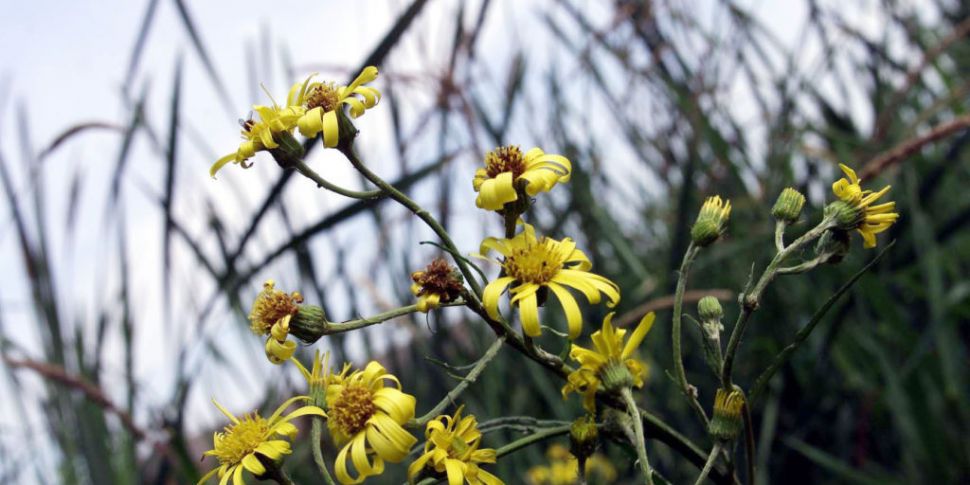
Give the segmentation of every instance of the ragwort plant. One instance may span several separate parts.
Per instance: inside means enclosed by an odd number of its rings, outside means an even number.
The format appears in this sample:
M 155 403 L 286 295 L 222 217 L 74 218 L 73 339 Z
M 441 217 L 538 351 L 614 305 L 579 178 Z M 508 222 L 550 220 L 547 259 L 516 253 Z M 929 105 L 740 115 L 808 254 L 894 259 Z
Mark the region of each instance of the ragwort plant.
M 216 161 L 209 172 L 213 176 L 231 162 L 247 168 L 259 152 L 267 152 L 283 170 L 295 170 L 322 188 L 352 199 L 387 197 L 400 204 L 437 234 L 439 246 L 452 262 L 439 258 L 411 274 L 415 303 L 367 318 L 331 323 L 322 308 L 306 302 L 299 292 L 285 293 L 268 280 L 252 305 L 250 317 L 252 332 L 265 340 L 265 353 L 270 365 L 295 365 L 306 378 L 306 394 L 287 399 L 268 419 L 253 413 L 240 418 L 215 403 L 230 421 L 224 432 L 216 433 L 211 452 L 219 463 L 199 481 L 242 484 L 248 475 L 285 484 L 292 483 L 283 465 L 298 434 L 291 419 L 312 416 L 311 444 L 314 465 L 325 483 L 355 484 L 380 477 L 388 464 L 406 463 L 409 483 L 504 484 L 490 469 L 501 457 L 552 437 L 569 434 L 572 450 L 550 448 L 553 464 L 533 468 L 528 475 L 533 483 L 568 483 L 592 477 L 616 477 L 614 465 L 596 451 L 604 439 L 631 448 L 642 484 L 666 483 L 663 471 L 652 468 L 646 437 L 687 442 L 659 417 L 664 411 L 648 412 L 636 400 L 648 385 L 648 366 L 638 353 L 656 319 L 654 313 L 647 313 L 632 331 L 614 326 L 610 312 L 590 337 L 591 346 L 579 345 L 585 323 L 580 304 L 616 306 L 623 291 L 615 282 L 594 272 L 592 263 L 572 238 L 540 234 L 529 221 L 532 199 L 569 182 L 573 165 L 566 157 L 534 148 L 524 152 L 516 145 L 503 146 L 487 153 L 467 192 L 481 208 L 502 219 L 505 234 L 484 238 L 476 254 L 458 246 L 430 212 L 377 174 L 358 156 L 355 120 L 378 105 L 382 94 L 369 84 L 377 80 L 378 68 L 368 67 L 347 87 L 307 80 L 293 85 L 284 104 L 253 106 L 256 118 L 242 122 L 242 142 L 236 151 Z M 738 296 L 735 322 L 726 341 L 722 343 L 724 308 L 712 295 L 699 300 L 696 319 L 685 312 L 684 302 L 691 266 L 700 253 L 719 241 L 728 229 L 732 204 L 717 195 L 709 197 L 699 211 L 681 264 L 674 299 L 671 327 L 674 379 L 710 438 L 709 455 L 695 482 L 701 484 L 710 476 L 722 483 L 738 482 L 735 463 L 739 441 L 744 445 L 750 478 L 753 448 L 749 404 L 790 354 L 782 351 L 749 390 L 735 384 L 733 371 L 738 352 L 766 289 L 777 277 L 798 275 L 840 262 L 852 246 L 851 231 L 859 232 L 867 249 L 877 246 L 877 236 L 899 219 L 893 202 L 877 203 L 890 189 L 865 190 L 854 170 L 841 164 L 846 177 L 831 184 L 835 200 L 826 207 L 819 222 L 799 235 L 789 232 L 801 218 L 805 197 L 792 187 L 783 190 L 770 212 L 776 221 L 773 258 L 757 277 L 752 276 Z M 299 341 L 310 346 L 324 337 L 359 330 L 408 313 L 435 311 L 444 306 L 465 307 L 493 331 L 495 339 L 465 377 L 436 403 L 421 403 L 376 359 L 357 369 L 348 363 L 332 367 L 327 353 L 305 366 L 294 354 Z M 537 428 L 531 433 L 510 443 L 486 443 L 476 417 L 457 405 L 463 393 L 506 345 L 547 370 L 551 379 L 563 379 L 562 397 L 581 393 L 584 414 L 574 422 Z M 309 139 L 320 136 L 325 147 L 336 149 L 374 188 L 367 191 L 353 191 L 329 182 L 305 163 L 303 143 L 296 139 L 296 132 Z M 702 403 L 683 366 L 682 326 L 686 318 L 703 330 L 703 352 L 718 383 L 713 403 Z M 550 295 L 558 301 L 567 322 L 566 329 L 544 326 L 542 313 L 548 314 Z M 564 343 L 567 351 L 558 355 L 536 341 L 546 330 Z M 498 263 L 498 273 L 489 279 L 475 261 Z M 325 457 L 322 445 L 324 427 L 338 454 Z M 286 415 L 286 410 L 296 402 L 302 406 Z

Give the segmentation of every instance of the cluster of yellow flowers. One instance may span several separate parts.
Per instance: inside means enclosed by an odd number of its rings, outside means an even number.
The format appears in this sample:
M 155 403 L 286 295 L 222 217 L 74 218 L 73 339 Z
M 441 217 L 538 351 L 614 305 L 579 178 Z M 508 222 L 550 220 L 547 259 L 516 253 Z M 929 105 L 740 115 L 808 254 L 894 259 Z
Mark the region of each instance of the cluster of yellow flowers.
M 355 371 L 350 364 L 330 369 L 328 356 L 317 353 L 309 370 L 293 357 L 298 344 L 287 337 L 305 321 L 315 320 L 325 333 L 327 324 L 321 310 L 302 305 L 302 295 L 278 290 L 270 279 L 256 298 L 249 316 L 253 333 L 266 337 L 265 354 L 274 364 L 293 362 L 308 381 L 308 394 L 289 399 L 266 420 L 256 412 L 239 419 L 215 402 L 231 424 L 215 434 L 213 449 L 204 454 L 218 458 L 219 466 L 203 476 L 200 484 L 217 475 L 222 483 L 242 484 L 244 471 L 266 478 L 284 456 L 291 453 L 290 442 L 298 432 L 290 421 L 306 414 L 326 419 L 330 437 L 339 451 L 334 463 L 335 478 L 342 484 L 356 484 L 383 473 L 385 464 L 403 462 L 419 440 L 407 429 L 426 421 L 424 450 L 407 468 L 409 482 L 428 472 L 447 479 L 450 485 L 498 485 L 504 482 L 481 467 L 497 462 L 497 450 L 481 447 L 482 435 L 474 415 L 462 416 L 463 406 L 453 414 L 415 421 L 416 397 L 403 392 L 400 381 L 375 360 Z M 648 365 L 635 354 L 654 323 L 655 314 L 646 314 L 627 338 L 627 330 L 613 327 L 611 311 L 592 335 L 590 349 L 571 343 L 583 334 L 583 315 L 573 291 L 581 293 L 589 304 L 599 304 L 605 295 L 607 307 L 614 308 L 622 297 L 618 284 L 592 271 L 592 262 L 569 236 L 559 240 L 537 234 L 536 228 L 522 219 L 536 196 L 570 180 L 573 164 L 565 157 L 534 148 L 523 153 L 516 145 L 495 148 L 484 156 L 484 166 L 476 171 L 472 184 L 478 208 L 499 213 L 505 220 L 505 237 L 486 237 L 479 246 L 480 259 L 497 252 L 500 272 L 478 295 L 471 295 L 460 272 L 441 259 L 412 274 L 412 292 L 418 301 L 409 311 L 429 312 L 446 304 L 464 305 L 470 296 L 481 299 L 480 312 L 503 325 L 502 302 L 506 294 L 508 305 L 516 310 L 526 342 L 543 334 L 539 310 L 552 293 L 563 309 L 570 348 L 568 355 L 579 367 L 571 368 L 561 392 L 564 399 L 574 392 L 582 395 L 582 406 L 594 417 L 598 393 L 623 394 L 631 404 L 630 389 L 644 387 Z M 243 141 L 235 152 L 218 159 L 209 170 L 212 176 L 229 162 L 248 167 L 248 160 L 261 150 L 274 153 L 297 130 L 307 139 L 321 135 L 326 148 L 340 145 L 345 114 L 355 119 L 379 102 L 380 91 L 365 85 L 377 79 L 378 69 L 368 66 L 348 87 L 312 81 L 313 75 L 291 87 L 285 105 L 253 106 L 259 118 L 243 122 Z M 898 218 L 893 202 L 873 205 L 890 187 L 874 192 L 862 189 L 854 171 L 841 164 L 846 177 L 833 184 L 833 191 L 844 207 L 838 209 L 838 230 L 858 229 L 867 247 L 875 246 L 875 235 L 888 229 Z M 725 233 L 731 210 L 731 202 L 714 195 L 706 200 L 690 233 L 695 247 L 708 246 Z M 531 483 L 575 483 L 579 473 L 576 459 L 561 447 L 550 448 L 550 466 L 533 468 L 528 474 Z M 787 189 L 772 212 L 781 222 L 796 221 L 806 198 L 793 189 Z M 607 460 L 592 453 L 596 443 L 586 455 L 587 472 L 598 470 L 607 482 L 617 475 Z M 285 410 L 296 403 L 304 404 L 287 415 Z

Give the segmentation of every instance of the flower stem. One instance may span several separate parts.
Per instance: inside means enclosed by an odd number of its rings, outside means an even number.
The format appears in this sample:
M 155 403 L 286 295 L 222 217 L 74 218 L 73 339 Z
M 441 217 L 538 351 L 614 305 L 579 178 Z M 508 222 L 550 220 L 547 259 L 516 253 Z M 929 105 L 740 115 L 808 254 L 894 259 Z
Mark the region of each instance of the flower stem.
M 687 379 L 682 354 L 682 331 L 683 303 L 690 267 L 701 248 L 690 243 L 684 256 L 678 275 L 678 279 L 674 299 L 672 327 L 672 347 L 674 362 L 675 376 L 683 394 L 688 400 L 692 409 L 706 427 L 708 423 L 708 419 L 704 410 L 700 404 Z
M 323 422 L 323 418 L 315 415 L 312 422 L 311 436 L 312 444 L 312 452 L 314 461 L 322 477 L 327 485 L 336 485 L 327 467 L 322 453 L 321 446 Z
M 781 252 L 785 250 L 784 239 L 784 234 L 787 224 L 784 220 L 777 220 L 775 228 L 775 244 L 777 252 Z
M 474 365 L 472 369 L 443 399 L 424 415 L 408 423 L 409 426 L 421 427 L 442 413 L 447 406 L 454 403 L 457 398 L 470 384 L 474 383 L 490 361 L 496 356 L 506 340 L 505 336 L 499 336 L 490 346 Z
M 565 425 L 548 428 L 541 430 L 507 444 L 501 447 L 496 450 L 496 458 L 499 458 L 510 453 L 514 452 L 533 444 L 553 437 L 569 433 L 572 424 L 565 424 Z
M 720 452 L 722 446 L 720 442 L 716 441 L 712 448 L 706 463 L 700 474 L 695 482 L 695 485 L 701 485 L 708 476 Z
M 367 191 L 355 191 L 341 187 L 326 180 L 314 171 L 302 160 L 292 160 L 289 164 L 300 173 L 317 184 L 317 187 L 324 188 L 343 196 L 355 199 L 375 199 L 383 196 L 383 191 L 378 189 Z
M 804 234 L 775 255 L 755 285 L 750 291 L 746 291 L 739 296 L 741 307 L 736 324 L 733 329 L 727 346 L 721 374 L 722 388 L 727 389 L 733 389 L 733 384 L 731 376 L 735 356 L 751 315 L 758 308 L 761 294 L 779 272 L 779 267 L 788 257 L 801 249 L 809 243 L 817 239 L 827 230 L 835 226 L 834 220 L 826 218 L 815 227 Z
M 459 254 L 458 250 L 447 231 L 430 213 L 402 192 L 385 181 L 367 167 L 356 154 L 352 144 L 338 146 L 342 154 L 348 159 L 355 169 L 382 191 L 413 213 L 432 229 L 442 242 L 445 247 L 453 254 Z M 477 300 L 481 297 L 482 289 L 466 263 L 461 258 L 454 258 L 456 264 L 473 291 L 472 300 Z
M 644 477 L 644 482 L 648 485 L 653 485 L 652 472 L 646 453 L 645 439 L 643 429 L 643 425 L 638 408 L 629 387 L 626 387 L 621 390 L 621 395 L 624 400 L 633 425 L 635 437 L 635 445 L 637 452 L 639 465 Z

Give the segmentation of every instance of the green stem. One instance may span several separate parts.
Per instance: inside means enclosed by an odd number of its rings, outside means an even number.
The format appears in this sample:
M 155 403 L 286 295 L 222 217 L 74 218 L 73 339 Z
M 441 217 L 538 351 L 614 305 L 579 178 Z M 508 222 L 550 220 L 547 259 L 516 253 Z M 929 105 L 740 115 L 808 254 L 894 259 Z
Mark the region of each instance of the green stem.
M 409 305 L 403 307 L 397 308 L 368 317 L 337 323 L 330 323 L 327 328 L 326 335 L 338 333 L 346 332 L 385 322 L 385 321 L 405 315 L 417 312 L 417 305 Z M 454 302 L 440 304 L 442 307 L 461 306 L 465 305 L 464 301 L 459 300 Z
M 706 463 L 700 474 L 695 482 L 695 485 L 701 485 L 708 476 L 720 452 L 721 446 L 722 446 L 720 442 L 716 441 L 712 448 Z
M 314 171 L 302 160 L 292 160 L 289 164 L 300 173 L 317 184 L 317 186 L 331 191 L 349 198 L 360 199 L 375 199 L 383 195 L 383 190 L 378 189 L 367 191 L 356 191 L 344 188 L 327 181 Z
M 512 453 L 535 443 L 540 442 L 553 437 L 563 435 L 569 433 L 572 424 L 567 424 L 560 426 L 547 428 L 509 443 L 501 447 L 496 450 L 496 457 L 499 458 L 510 453 Z
M 324 421 L 322 417 L 314 416 L 312 423 L 311 435 L 312 443 L 312 452 L 314 461 L 322 477 L 327 485 L 336 485 L 327 467 L 321 450 L 322 430 Z
M 626 387 L 621 390 L 621 395 L 625 402 L 628 413 L 632 419 L 635 437 L 635 445 L 637 452 L 639 465 L 644 478 L 644 482 L 648 485 L 653 485 L 652 472 L 646 452 L 645 440 L 642 420 L 639 413 L 639 409 L 634 399 L 630 387 Z
M 341 152 L 360 173 L 382 191 L 420 218 L 441 240 L 445 247 L 454 254 L 459 254 L 457 249 L 449 234 L 439 222 L 426 210 L 402 192 L 391 185 L 369 169 L 357 156 L 352 145 L 342 145 L 338 147 Z M 482 289 L 466 263 L 461 258 L 454 258 L 456 264 L 473 291 L 472 300 L 476 301 L 481 297 Z
M 672 327 L 672 347 L 674 363 L 675 376 L 683 394 L 690 404 L 692 409 L 706 427 L 709 421 L 703 408 L 699 402 L 687 379 L 682 354 L 682 341 L 683 301 L 690 267 L 700 250 L 700 247 L 696 246 L 691 242 L 686 251 L 678 275 L 678 279 L 674 299 Z
M 823 316 L 828 312 L 838 299 L 848 291 L 862 275 L 869 271 L 875 264 L 879 262 L 894 244 L 894 241 L 881 250 L 878 255 L 857 272 L 832 295 L 813 315 L 809 322 L 797 332 L 793 341 L 774 357 L 773 361 L 769 365 L 756 380 L 751 390 L 749 404 L 760 398 L 771 378 L 789 359 L 794 352 L 808 337 L 820 322 Z
M 780 253 L 785 250 L 784 239 L 784 233 L 787 226 L 786 222 L 782 220 L 777 220 L 775 228 L 775 241 L 776 251 Z
M 739 299 L 741 306 L 737 321 L 733 329 L 727 346 L 721 374 L 722 388 L 727 389 L 733 389 L 732 377 L 733 363 L 742 338 L 752 313 L 758 308 L 761 294 L 777 274 L 780 266 L 790 255 L 802 249 L 805 245 L 821 236 L 824 232 L 835 225 L 834 220 L 824 218 L 821 223 L 797 239 L 783 250 L 778 252 L 766 268 L 753 288 L 749 291 L 740 295 Z
M 474 383 L 490 361 L 496 356 L 507 339 L 503 336 L 499 336 L 479 359 L 469 373 L 436 405 L 428 412 L 424 415 L 408 423 L 409 426 L 422 427 L 431 420 L 440 415 L 447 406 L 453 404 L 457 398 L 470 384 Z

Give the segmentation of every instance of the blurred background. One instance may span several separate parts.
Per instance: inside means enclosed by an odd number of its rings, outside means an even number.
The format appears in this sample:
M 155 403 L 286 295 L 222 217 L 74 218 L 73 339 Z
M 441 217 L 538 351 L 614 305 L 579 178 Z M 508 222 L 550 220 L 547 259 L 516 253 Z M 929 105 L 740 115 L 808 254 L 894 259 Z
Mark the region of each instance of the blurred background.
M 770 207 L 781 188 L 794 185 L 809 196 L 800 232 L 819 219 L 841 161 L 857 168 L 874 187 L 889 184 L 902 219 L 879 242 L 897 242 L 834 306 L 753 408 L 757 483 L 969 483 L 970 475 L 968 351 L 970 311 L 970 198 L 965 195 L 970 176 L 970 7 L 956 1 L 797 0 L 785 1 L 373 0 L 350 2 L 144 0 L 140 2 L 64 2 L 44 0 L 5 6 L 0 39 L 0 294 L 0 481 L 7 483 L 194 483 L 214 463 L 198 461 L 225 420 L 209 402 L 214 396 L 235 413 L 271 409 L 305 387 L 293 366 L 271 366 L 245 317 L 265 278 L 326 308 L 331 321 L 347 320 L 411 303 L 409 274 L 439 255 L 431 232 L 393 202 L 344 200 L 282 170 L 263 152 L 248 172 L 232 165 L 211 180 L 207 167 L 239 144 L 239 125 L 251 105 L 283 98 L 290 85 L 311 73 L 346 84 L 367 64 L 380 66 L 381 104 L 358 121 L 358 147 L 369 166 L 427 207 L 452 231 L 461 250 L 475 253 L 482 236 L 501 234 L 501 219 L 476 208 L 470 179 L 486 151 L 503 144 L 540 147 L 573 160 L 574 178 L 535 203 L 531 219 L 546 235 L 576 238 L 599 272 L 619 283 L 624 292 L 617 319 L 628 324 L 654 308 L 660 318 L 642 348 L 653 370 L 640 402 L 704 449 L 710 444 L 670 378 L 670 297 L 693 220 L 704 196 L 729 196 L 734 209 L 727 239 L 701 254 L 690 279 L 690 297 L 715 293 L 733 323 L 736 296 L 751 268 L 762 269 L 773 253 Z M 304 361 L 318 348 L 358 364 L 378 358 L 417 396 L 420 415 L 457 382 L 439 361 L 461 366 L 474 361 L 494 337 L 470 312 L 451 308 L 399 319 L 300 349 Z M 745 388 L 842 284 L 876 255 L 856 238 L 845 262 L 772 284 L 748 331 L 734 375 Z M 561 401 L 559 380 L 507 349 L 461 398 L 481 422 L 504 415 L 568 421 L 582 414 L 578 398 Z M 716 385 L 702 358 L 699 333 L 688 324 L 685 338 L 687 373 L 708 407 Z M 366 187 L 345 159 L 317 145 L 309 152 L 309 165 L 341 186 Z M 698 469 L 669 446 L 651 441 L 651 461 L 673 484 L 693 481 Z M 523 483 L 526 469 L 546 463 L 546 442 L 502 459 L 493 470 L 508 483 Z M 287 463 L 297 483 L 316 482 L 305 440 Z M 634 483 L 630 450 L 607 444 L 620 483 Z M 513 426 L 486 434 L 485 445 L 497 447 L 521 435 Z M 586 306 L 586 332 L 597 327 L 606 309 Z M 405 466 L 398 464 L 374 482 L 401 483 Z M 547 334 L 541 344 L 557 353 L 566 343 Z M 564 328 L 553 310 L 545 323 Z

